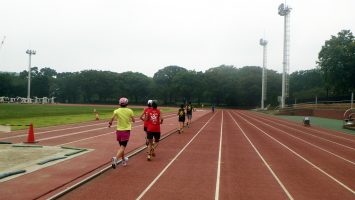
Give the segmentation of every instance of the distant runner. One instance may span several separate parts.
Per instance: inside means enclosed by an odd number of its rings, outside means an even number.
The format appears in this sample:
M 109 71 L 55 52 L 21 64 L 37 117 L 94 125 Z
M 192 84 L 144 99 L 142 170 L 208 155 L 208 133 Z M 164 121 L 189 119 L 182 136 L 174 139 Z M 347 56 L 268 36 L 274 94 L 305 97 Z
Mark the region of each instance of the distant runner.
M 185 121 L 185 111 L 184 106 L 185 105 L 181 104 L 180 109 L 178 111 L 178 117 L 179 125 L 178 132 L 179 134 L 183 132 L 184 125 Z
M 124 97 L 123 97 L 119 99 L 120 108 L 114 110 L 113 115 L 110 121 L 109 122 L 109 127 L 111 127 L 112 123 L 117 118 L 116 138 L 120 146 L 115 157 L 112 158 L 112 167 L 115 169 L 117 165 L 117 160 L 122 157 L 122 165 L 126 167 L 128 158 L 124 156 L 124 152 L 129 140 L 130 134 L 131 128 L 132 130 L 132 126 L 131 122 L 135 122 L 134 115 L 133 111 L 129 108 L 127 108 L 128 103 L 128 99 Z
M 192 107 L 191 102 L 189 102 L 189 103 L 186 107 L 186 112 L 188 121 L 187 119 L 187 127 L 190 127 L 192 117 L 193 105 Z
M 148 151 L 147 160 L 149 161 L 154 157 L 156 156 L 155 151 L 158 145 L 160 138 L 161 134 L 160 129 L 160 124 L 164 123 L 163 122 L 163 119 L 160 113 L 160 111 L 161 110 L 157 109 L 157 103 L 158 102 L 154 101 L 152 103 L 152 109 L 148 111 L 146 120 L 148 120 L 149 121 L 147 131 L 148 129 L 148 132 L 147 137 L 149 142 L 148 147 Z M 153 142 L 153 137 L 154 139 L 154 145 Z

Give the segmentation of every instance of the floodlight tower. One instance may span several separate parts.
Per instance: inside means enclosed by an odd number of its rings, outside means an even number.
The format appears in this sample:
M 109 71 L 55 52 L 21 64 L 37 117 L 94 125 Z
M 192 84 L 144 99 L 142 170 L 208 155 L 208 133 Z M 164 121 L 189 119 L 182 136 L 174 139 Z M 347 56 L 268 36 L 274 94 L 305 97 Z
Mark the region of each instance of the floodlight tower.
M 33 50 L 28 49 L 26 52 L 26 54 L 29 54 L 29 60 L 28 75 L 28 86 L 27 97 L 27 101 L 28 103 L 31 102 L 30 97 L 30 91 L 31 75 L 31 56 L 36 54 L 36 52 L 37 51 Z
M 289 56 L 290 36 L 290 16 L 291 8 L 286 5 L 282 3 L 278 8 L 278 14 L 282 16 L 284 16 L 284 38 L 283 57 L 283 65 L 282 84 L 282 89 L 281 104 L 281 108 L 285 108 L 285 100 L 287 96 L 288 98 L 289 88 L 289 80 L 288 76 L 289 70 Z
M 264 109 L 264 100 L 266 100 L 266 96 L 267 80 L 267 73 L 266 69 L 267 65 L 267 45 L 268 41 L 263 39 L 260 39 L 259 43 L 262 47 L 263 45 L 263 61 L 262 78 L 262 87 L 261 104 L 261 109 Z

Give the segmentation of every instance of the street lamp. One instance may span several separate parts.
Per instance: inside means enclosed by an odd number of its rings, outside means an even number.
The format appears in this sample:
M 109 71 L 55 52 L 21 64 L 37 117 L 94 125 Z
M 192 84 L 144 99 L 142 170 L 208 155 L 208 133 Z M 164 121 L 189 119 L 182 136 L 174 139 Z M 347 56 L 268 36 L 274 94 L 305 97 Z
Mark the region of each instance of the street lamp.
M 36 52 L 37 51 L 33 50 L 28 49 L 26 52 L 26 54 L 29 54 L 29 60 L 28 75 L 28 85 L 27 98 L 27 102 L 29 103 L 31 102 L 30 95 L 30 91 L 31 75 L 31 56 L 36 54 Z

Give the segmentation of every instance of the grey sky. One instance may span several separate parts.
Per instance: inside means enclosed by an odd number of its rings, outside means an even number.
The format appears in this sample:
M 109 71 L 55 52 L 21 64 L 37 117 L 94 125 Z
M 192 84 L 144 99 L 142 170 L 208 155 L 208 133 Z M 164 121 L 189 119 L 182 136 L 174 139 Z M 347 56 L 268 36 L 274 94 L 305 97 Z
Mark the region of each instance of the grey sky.
M 269 41 L 268 48 L 268 68 L 281 72 L 282 68 L 283 34 L 283 18 L 277 14 L 277 7 L 285 1 L 279 0 L 182 0 L 177 1 L 164 0 L 13 0 L 0 0 L 0 41 L 6 34 L 6 39 L 0 53 L 0 71 L 12 71 L 19 72 L 28 68 L 28 57 L 25 53 L 27 48 L 35 49 L 37 53 L 32 60 L 33 66 L 54 68 L 57 72 L 72 72 L 86 69 L 107 70 L 116 72 L 135 71 L 151 76 L 160 69 L 169 65 L 177 65 L 191 70 L 204 71 L 209 68 L 218 66 L 222 64 L 233 65 L 239 68 L 245 66 L 262 66 L 262 48 L 259 44 L 259 39 L 263 37 Z M 343 29 L 355 30 L 355 0 L 288 0 L 287 3 L 293 8 L 291 12 L 291 28 L 290 71 L 310 69 L 315 67 L 318 54 L 325 41 Z

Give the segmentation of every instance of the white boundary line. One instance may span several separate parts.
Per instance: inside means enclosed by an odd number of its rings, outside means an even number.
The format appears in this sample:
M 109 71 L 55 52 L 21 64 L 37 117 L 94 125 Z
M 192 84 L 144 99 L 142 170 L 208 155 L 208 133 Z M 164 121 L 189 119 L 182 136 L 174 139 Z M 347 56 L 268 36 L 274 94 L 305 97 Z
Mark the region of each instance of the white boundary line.
M 214 117 L 217 113 L 217 111 L 205 124 L 196 134 L 180 151 L 168 164 L 158 175 L 148 186 L 136 199 L 136 200 L 140 200 L 147 192 L 158 180 L 172 164 L 180 155 L 190 144 L 199 134 L 204 128 Z
M 304 134 L 310 135 L 310 136 L 318 138 L 322 140 L 324 140 L 328 142 L 333 143 L 340 146 L 353 150 L 355 150 L 355 148 L 350 147 L 336 142 L 329 140 L 313 134 L 309 133 L 306 132 L 295 128 L 289 127 L 283 124 L 279 124 L 271 120 L 267 119 L 265 119 L 265 120 L 275 124 L 277 124 L 281 126 L 283 126 L 290 129 L 300 132 Z M 265 118 L 259 117 L 263 119 Z
M 302 139 L 291 134 L 287 132 L 275 127 L 265 123 L 260 120 L 254 119 L 255 120 L 260 123 L 265 124 L 265 125 L 277 130 L 278 130 L 292 137 L 302 141 L 303 142 L 312 146 L 328 153 L 345 161 L 350 163 L 351 164 L 355 165 L 355 163 L 347 159 L 340 156 L 325 149 L 314 144 Z M 240 114 L 245 116 L 249 118 L 251 118 L 251 117 L 244 114 L 241 114 L 240 112 Z
M 220 179 L 221 163 L 221 159 L 222 143 L 223 127 L 223 109 L 222 112 L 222 116 L 220 132 L 220 137 L 219 148 L 218 161 L 217 176 L 216 185 L 215 196 L 215 200 L 219 200 L 219 195 L 220 183 Z
M 231 117 L 236 125 L 237 125 L 239 129 L 240 129 L 244 136 L 248 141 L 250 143 L 254 150 L 263 162 L 264 164 L 268 169 L 272 175 L 281 187 L 286 194 L 290 200 L 293 200 L 293 198 L 284 185 L 273 170 L 272 170 L 270 166 L 263 157 L 258 150 L 251 141 L 244 131 L 236 121 L 232 115 L 228 112 Z
M 285 148 L 300 158 L 313 167 L 331 179 L 353 194 L 355 194 L 355 191 L 354 191 L 349 187 L 329 174 L 321 169 L 321 168 L 311 162 L 290 148 L 286 145 L 279 141 L 275 138 L 271 136 L 264 131 L 259 128 L 245 119 L 237 113 L 236 113 L 237 115 L 249 124 L 253 126 L 260 131 Z

